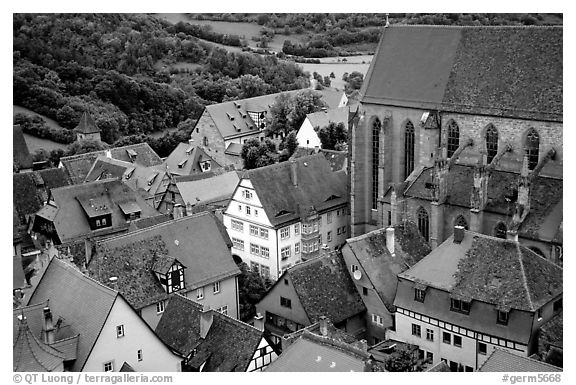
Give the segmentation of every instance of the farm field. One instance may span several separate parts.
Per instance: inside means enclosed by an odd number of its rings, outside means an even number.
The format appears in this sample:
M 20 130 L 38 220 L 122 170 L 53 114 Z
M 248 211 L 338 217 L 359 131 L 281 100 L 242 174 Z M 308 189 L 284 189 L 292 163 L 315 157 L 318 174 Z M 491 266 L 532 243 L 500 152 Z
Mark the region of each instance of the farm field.
M 66 149 L 67 145 L 65 144 L 59 143 L 46 139 L 35 137 L 28 134 L 24 133 L 25 140 L 29 149 L 30 153 L 34 154 L 33 153 L 40 149 L 45 149 L 43 150 L 50 151 L 56 149 Z M 30 115 L 37 115 L 43 118 L 46 122 L 49 127 L 53 127 L 59 129 L 64 129 L 58 123 L 51 119 L 23 107 L 14 105 L 13 108 L 13 115 L 16 115 L 18 113 L 22 113 Z
M 343 74 L 346 72 L 350 73 L 354 71 L 360 72 L 365 76 L 370 65 L 368 61 L 364 64 L 360 63 L 346 63 L 328 62 L 326 63 L 315 64 L 305 63 L 299 63 L 305 71 L 308 71 L 312 76 L 313 72 L 316 72 L 323 77 L 325 76 L 329 76 L 331 72 L 334 72 L 335 78 L 331 80 L 331 87 L 340 90 L 344 90 L 345 83 L 342 79 Z M 329 58 L 333 60 L 337 58 Z

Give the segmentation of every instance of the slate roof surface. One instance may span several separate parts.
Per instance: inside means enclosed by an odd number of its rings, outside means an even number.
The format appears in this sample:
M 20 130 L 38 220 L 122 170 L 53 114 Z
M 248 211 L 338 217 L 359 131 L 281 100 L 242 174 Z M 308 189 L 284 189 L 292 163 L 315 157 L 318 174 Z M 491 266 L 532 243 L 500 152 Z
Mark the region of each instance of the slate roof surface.
M 206 212 L 163 223 L 99 242 L 96 251 L 88 267 L 89 275 L 103 283 L 108 282 L 110 277 L 118 277 L 116 284 L 117 289 L 134 308 L 139 309 L 166 298 L 166 293 L 153 273 L 152 268 L 159 256 L 169 256 L 176 259 L 187 268 L 184 270 L 185 290 L 191 290 L 210 283 L 238 275 L 240 271 L 233 261 L 228 244 L 229 238 L 224 236 L 214 216 Z
M 159 214 L 159 215 L 143 218 L 141 218 L 131 221 L 129 228 L 129 232 L 150 227 L 162 223 L 172 220 L 170 216 L 166 214 Z
M 141 216 L 145 217 L 158 215 L 157 211 L 149 205 L 135 192 L 118 180 L 104 180 L 94 182 L 57 188 L 51 191 L 56 207 L 47 204 L 38 212 L 37 216 L 42 216 L 52 221 L 59 237 L 61 242 L 64 243 L 88 235 L 98 236 L 128 229 L 129 224 L 117 203 L 129 200 L 135 200 L 141 209 Z M 107 210 L 111 210 L 112 216 L 112 226 L 94 231 L 90 229 L 89 223 L 86 215 L 83 211 L 80 201 L 87 201 L 89 206 L 89 198 L 106 206 Z
M 193 181 L 183 182 L 177 182 L 176 185 L 181 195 L 184 202 L 194 205 L 199 205 L 219 201 L 231 199 L 240 179 L 237 171 L 230 171 L 223 174 L 217 175 L 210 178 Z
M 230 143 L 226 149 L 225 152 L 225 154 L 229 155 L 240 156 L 241 154 L 242 148 L 242 144 L 238 143 Z
M 74 130 L 81 133 L 88 134 L 93 133 L 97 133 L 101 131 L 97 126 L 93 118 L 89 113 L 85 112 L 84 112 L 81 118 L 79 123 Z
M 179 295 L 174 295 L 170 300 L 156 328 L 157 335 L 169 346 L 183 355 L 188 357 L 195 348 L 196 352 L 190 359 L 190 365 L 198 368 L 206 361 L 203 371 L 212 372 L 242 372 L 246 370 L 263 336 L 263 332 L 249 325 L 213 310 L 207 310 L 212 314 L 213 320 L 205 339 L 200 338 L 200 321 L 202 310 L 202 305 L 198 303 Z
M 273 226 L 278 226 L 284 223 L 297 220 L 303 214 L 313 206 L 318 213 L 348 203 L 348 196 L 345 178 L 331 171 L 329 163 L 321 153 L 294 160 L 297 171 L 297 187 L 293 185 L 291 173 L 292 162 L 284 162 L 251 170 L 247 174 L 260 200 L 268 218 Z
M 539 350 L 540 352 L 548 350 L 549 346 L 546 345 L 552 345 L 559 348 L 563 348 L 563 313 L 561 312 L 555 316 L 545 324 L 541 326 L 540 330 L 539 339 Z
M 528 357 L 524 357 L 499 349 L 495 349 L 492 353 L 479 369 L 480 372 L 561 372 L 562 369 L 544 362 L 535 360 Z
M 393 304 L 396 293 L 397 283 L 396 275 L 408 269 L 430 253 L 431 248 L 421 235 L 414 223 L 406 222 L 395 226 L 394 237 L 394 257 L 392 257 L 386 245 L 386 228 L 373 231 L 355 238 L 351 238 L 346 241 L 347 247 L 342 248 L 342 253 L 346 255 L 350 250 L 359 262 L 369 281 L 375 288 L 387 308 L 392 312 L 396 310 Z
M 354 344 L 359 342 L 354 336 L 349 334 L 342 330 L 335 327 L 331 320 L 327 318 L 326 320 L 327 326 L 327 336 L 332 339 L 338 341 L 353 345 Z M 316 322 L 304 328 L 283 336 L 284 339 L 289 341 L 294 340 L 300 337 L 305 331 L 314 334 L 321 336 L 320 322 Z
M 17 321 L 17 331 L 14 336 L 13 353 L 13 371 L 18 372 L 42 372 L 63 371 L 64 354 L 52 347 L 42 342 L 34 336 L 27 324 L 26 318 Z
M 31 169 L 33 165 L 33 159 L 30 153 L 24 137 L 22 129 L 20 125 L 13 125 L 13 159 L 14 165 L 16 165 L 18 169 Z
M 268 372 L 363 372 L 365 368 L 365 362 L 369 358 L 368 354 L 343 343 L 339 343 L 325 338 L 315 336 L 309 333 L 304 333 L 301 337 L 285 349 L 282 354 L 264 370 Z
M 25 287 L 27 285 L 23 268 L 22 261 L 21 257 L 14 255 L 13 258 L 13 290 Z
M 432 366 L 426 370 L 424 371 L 429 372 L 451 372 L 451 371 L 448 365 L 445 361 L 440 361 L 440 362 Z
M 187 143 L 179 143 L 177 147 L 172 152 L 165 160 L 164 163 L 168 168 L 169 172 L 176 175 L 188 175 L 192 174 L 203 173 L 200 163 L 202 161 L 210 160 L 211 164 L 211 171 L 221 167 L 222 166 L 209 156 L 206 153 L 201 147 L 191 145 Z M 182 167 L 178 167 L 184 160 L 185 162 Z
M 563 87 L 562 56 L 563 27 L 525 27 L 419 26 L 393 25 L 384 29 L 375 56 L 370 65 L 361 93 L 363 102 L 466 113 L 562 122 Z
M 328 109 L 305 115 L 314 129 L 317 127 L 322 128 L 327 127 L 331 122 L 338 123 L 344 123 L 345 129 L 348 130 L 349 107 L 345 106 L 346 107 L 341 107 Z
M 68 324 L 72 325 L 75 330 L 81 337 L 78 344 L 77 358 L 72 366 L 71 371 L 81 371 L 95 343 L 118 296 L 117 292 L 95 281 L 84 275 L 73 266 L 57 259 L 53 258 L 47 267 L 45 272 L 31 296 L 28 305 L 44 304 L 48 301 L 53 314 L 63 317 Z
M 367 310 L 348 273 L 346 265 L 341 255 L 337 253 L 331 253 L 296 265 L 287 270 L 297 295 L 311 323 L 317 322 L 320 316 L 325 316 L 336 324 Z
M 294 90 L 280 93 L 265 95 L 241 100 L 225 102 L 206 106 L 205 111 L 210 115 L 223 138 L 253 134 L 257 133 L 260 131 L 248 113 L 248 111 L 255 112 L 267 112 L 274 103 L 276 98 L 281 94 L 286 94 L 293 95 L 303 90 Z M 315 92 L 322 94 L 322 100 L 326 103 L 329 108 L 335 108 L 339 106 L 340 101 L 344 95 L 343 91 L 324 90 Z M 234 118 L 231 121 L 230 117 Z
M 323 154 L 330 164 L 331 169 L 335 172 L 341 170 L 345 170 L 347 165 L 347 161 L 348 155 L 347 151 L 341 151 L 320 149 L 317 152 Z M 297 159 L 306 156 L 313 155 L 316 153 L 315 149 L 311 148 L 298 147 L 294 154 L 292 155 L 291 159 Z
M 61 163 L 70 177 L 72 183 L 76 184 L 83 183 L 91 168 L 96 159 L 101 155 L 106 155 L 108 150 L 111 158 L 141 165 L 147 167 L 154 166 L 162 164 L 162 160 L 147 143 L 139 143 L 130 145 L 82 154 L 65 157 L 60 158 Z M 132 161 L 128 152 L 130 150 L 136 152 L 136 155 Z
M 496 305 L 500 309 L 515 309 L 533 312 L 561 293 L 563 278 L 562 268 L 543 258 L 527 248 L 515 242 L 471 232 L 465 230 L 463 241 L 458 244 L 453 242 L 453 235 L 449 238 L 427 256 L 410 269 L 398 275 L 399 277 L 447 291 L 453 296 L 469 300 L 477 300 Z

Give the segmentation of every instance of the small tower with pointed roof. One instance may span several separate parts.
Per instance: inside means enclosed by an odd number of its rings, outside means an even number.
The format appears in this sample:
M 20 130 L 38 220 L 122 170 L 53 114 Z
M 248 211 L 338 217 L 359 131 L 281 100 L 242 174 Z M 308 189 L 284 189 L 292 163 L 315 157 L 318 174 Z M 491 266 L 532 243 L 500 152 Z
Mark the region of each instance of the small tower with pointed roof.
M 91 115 L 87 112 L 84 112 L 77 127 L 73 130 L 77 133 L 77 141 L 92 140 L 97 141 L 101 141 L 100 131 Z

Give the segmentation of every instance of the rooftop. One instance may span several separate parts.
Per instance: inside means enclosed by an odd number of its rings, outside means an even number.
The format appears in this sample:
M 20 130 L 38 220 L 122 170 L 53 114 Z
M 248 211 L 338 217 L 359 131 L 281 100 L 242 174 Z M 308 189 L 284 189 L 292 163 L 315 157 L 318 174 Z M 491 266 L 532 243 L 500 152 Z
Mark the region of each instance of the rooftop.
M 332 108 L 305 115 L 306 117 L 314 128 L 318 127 L 321 128 L 327 127 L 331 122 L 338 123 L 344 123 L 346 130 L 348 129 L 349 111 L 349 106 L 344 107 Z
M 164 163 L 170 173 L 177 175 L 187 175 L 201 173 L 208 171 L 202 169 L 201 162 L 210 161 L 210 170 L 214 170 L 222 166 L 214 160 L 200 147 L 185 143 L 179 143 L 178 145 L 166 159 Z
M 240 180 L 237 171 L 230 171 L 223 174 L 213 176 L 209 178 L 192 181 L 182 182 L 177 182 L 176 185 L 180 193 L 185 204 L 200 205 L 225 200 L 230 200 Z
M 22 129 L 20 125 L 13 125 L 13 165 L 17 170 L 24 169 L 32 169 L 33 163 L 33 159 L 30 153 L 24 137 Z
M 480 372 L 561 372 L 562 369 L 544 362 L 521 356 L 499 349 L 495 349 L 492 353 L 479 369 Z
M 562 57 L 563 27 L 528 27 L 414 26 L 392 25 L 384 30 L 361 91 L 362 102 L 418 108 L 516 118 L 562 122 L 563 85 L 563 62 Z
M 331 170 L 335 172 L 342 170 L 346 170 L 347 166 L 348 152 L 346 151 L 329 150 L 323 149 L 319 149 L 317 152 L 323 154 L 330 164 Z M 315 148 L 310 148 L 298 147 L 295 152 L 290 159 L 295 159 L 315 154 L 316 152 Z
M 94 133 L 98 133 L 101 131 L 96 124 L 96 123 L 93 118 L 88 112 L 84 112 L 81 118 L 79 123 L 75 129 L 75 131 L 86 134 Z

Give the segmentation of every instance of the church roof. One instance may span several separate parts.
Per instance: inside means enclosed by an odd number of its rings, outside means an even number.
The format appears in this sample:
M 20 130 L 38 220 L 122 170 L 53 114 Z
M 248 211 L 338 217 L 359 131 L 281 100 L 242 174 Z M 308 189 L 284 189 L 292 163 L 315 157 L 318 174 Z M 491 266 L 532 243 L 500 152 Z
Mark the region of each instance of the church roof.
M 30 153 L 24 137 L 22 129 L 20 125 L 13 125 L 13 159 L 14 165 L 19 169 L 31 169 L 33 165 L 33 159 Z
M 88 112 L 84 112 L 82 116 L 81 117 L 79 124 L 76 126 L 75 131 L 86 134 L 97 133 L 101 132 L 99 131 L 101 130 L 97 127 L 96 123 L 93 118 Z
M 563 63 L 562 58 L 563 28 L 558 26 L 534 27 L 491 26 L 487 27 L 457 26 L 417 26 L 393 25 L 383 29 L 382 36 L 362 89 L 362 102 L 425 109 L 516 118 L 562 122 L 563 105 Z

